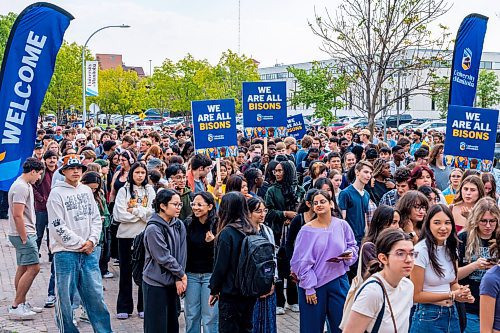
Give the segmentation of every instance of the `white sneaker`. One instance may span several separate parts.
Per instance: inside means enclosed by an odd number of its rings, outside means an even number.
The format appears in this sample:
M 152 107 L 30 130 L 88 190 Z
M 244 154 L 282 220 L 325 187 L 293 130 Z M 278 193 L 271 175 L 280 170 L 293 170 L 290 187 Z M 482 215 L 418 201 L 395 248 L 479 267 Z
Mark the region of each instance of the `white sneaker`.
M 113 273 L 108 271 L 108 272 L 103 275 L 102 274 L 102 278 L 107 279 L 113 278 L 114 276 L 114 274 Z
M 28 302 L 25 302 L 24 305 L 26 308 L 27 309 L 36 313 L 40 313 L 44 310 L 42 308 L 33 306 Z
M 24 320 L 28 320 L 33 319 L 36 315 L 36 313 L 27 309 L 24 305 L 25 304 L 20 304 L 14 309 L 11 305 L 8 309 L 8 312 L 11 318 L 11 319 Z
M 49 295 L 51 296 L 48 296 L 44 306 L 46 308 L 51 308 L 55 306 L 56 298 L 57 297 L 53 295 Z
M 276 310 L 276 315 L 284 315 L 285 313 L 285 309 L 282 307 L 277 307 Z
M 296 313 L 300 312 L 300 309 L 298 304 L 291 304 L 293 305 L 289 305 L 289 307 L 291 311 Z

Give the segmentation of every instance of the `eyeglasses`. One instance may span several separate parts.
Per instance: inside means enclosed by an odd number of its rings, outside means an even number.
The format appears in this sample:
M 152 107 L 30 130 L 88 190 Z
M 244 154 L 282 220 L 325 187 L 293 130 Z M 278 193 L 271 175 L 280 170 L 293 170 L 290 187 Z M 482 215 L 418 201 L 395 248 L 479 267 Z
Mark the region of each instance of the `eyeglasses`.
M 254 213 L 258 214 L 262 214 L 262 213 L 266 214 L 268 213 L 268 209 L 267 208 L 265 209 L 259 209 L 254 211 Z
M 174 206 L 176 208 L 181 208 L 183 207 L 183 203 L 181 202 L 177 203 L 173 203 L 169 202 L 168 204 Z
M 76 142 L 79 144 L 84 144 L 87 142 L 84 140 L 77 140 Z
M 200 207 L 208 206 L 208 204 L 204 204 L 191 202 L 190 205 L 190 206 L 194 208 L 195 207 L 202 208 Z
M 479 222 L 480 225 L 485 226 L 489 224 L 493 226 L 497 224 L 498 222 L 498 220 L 496 219 L 481 219 Z
M 420 210 L 426 211 L 428 209 L 423 205 L 415 205 L 412 207 L 416 209 L 415 210 L 419 211 Z
M 171 156 L 174 154 L 172 153 L 165 153 L 166 156 Z
M 409 257 L 412 260 L 416 259 L 418 256 L 419 252 L 409 252 L 403 251 L 398 250 L 398 251 L 391 253 L 387 253 L 388 255 L 392 255 L 396 257 L 398 259 L 402 261 Z

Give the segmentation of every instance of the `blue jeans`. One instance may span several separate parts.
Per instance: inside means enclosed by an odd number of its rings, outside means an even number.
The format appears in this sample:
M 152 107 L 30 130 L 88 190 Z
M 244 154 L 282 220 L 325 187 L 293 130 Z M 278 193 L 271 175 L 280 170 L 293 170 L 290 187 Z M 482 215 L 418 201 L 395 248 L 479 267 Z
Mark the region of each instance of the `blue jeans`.
M 412 324 L 409 332 L 412 333 L 428 332 L 439 333 L 455 333 L 460 332 L 460 325 L 457 311 L 455 306 L 448 307 L 431 304 L 417 304 L 412 320 Z
M 93 252 L 89 255 L 77 252 L 58 252 L 54 254 L 54 263 L 56 283 L 56 295 L 57 299 L 55 308 L 56 320 L 60 332 L 69 333 L 75 333 L 79 332 L 77 328 L 73 323 L 72 306 L 72 301 L 74 290 L 78 291 L 83 305 L 86 310 L 93 328 L 94 332 L 100 332 L 105 333 L 112 332 L 109 313 L 103 297 L 103 293 L 102 280 L 98 264 L 101 251 L 100 247 L 96 247 Z
M 300 326 L 300 333 L 323 333 L 326 318 L 328 318 L 329 328 L 329 332 L 336 333 L 341 333 L 339 327 L 342 317 L 343 309 L 347 293 L 349 289 L 349 282 L 346 274 L 343 275 L 316 289 L 317 301 L 316 305 L 306 303 L 305 289 L 299 287 Z
M 218 332 L 218 303 L 213 307 L 208 306 L 208 301 L 210 293 L 209 284 L 211 273 L 187 273 L 187 279 L 188 279 L 184 302 L 184 310 L 186 325 L 186 333 L 201 333 L 201 325 L 203 325 L 203 333 L 214 333 Z
M 464 333 L 476 333 L 480 331 L 480 323 L 479 316 L 476 314 L 474 314 L 466 313 L 467 321 L 467 325 L 465 330 Z

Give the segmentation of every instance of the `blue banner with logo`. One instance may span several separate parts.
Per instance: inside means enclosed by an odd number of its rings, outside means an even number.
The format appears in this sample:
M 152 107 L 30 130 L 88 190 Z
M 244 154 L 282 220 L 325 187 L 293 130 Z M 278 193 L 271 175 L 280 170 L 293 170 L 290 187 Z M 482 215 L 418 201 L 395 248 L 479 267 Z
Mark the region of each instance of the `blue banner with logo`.
M 301 114 L 296 114 L 298 115 L 291 116 L 287 118 L 287 129 L 288 135 L 293 137 L 297 140 L 301 140 L 304 136 L 306 133 L 306 127 L 304 121 L 303 115 Z
M 5 51 L 0 74 L 0 190 L 7 191 L 22 171 L 22 165 L 25 159 L 32 156 L 35 142 L 38 118 L 40 109 L 53 74 L 57 54 L 62 43 L 64 34 L 73 16 L 64 10 L 54 5 L 46 3 L 35 3 L 26 8 L 17 18 L 11 30 Z
M 287 127 L 287 116 L 286 81 L 277 81 L 275 82 L 244 82 L 242 90 L 243 98 L 243 124 L 245 128 L 272 127 Z
M 493 160 L 497 130 L 497 125 L 499 114 L 498 110 L 487 109 L 450 105 L 448 111 L 448 115 L 446 131 L 446 137 L 444 150 L 444 154 L 458 156 L 466 158 L 472 158 L 489 160 Z
M 238 153 L 237 144 L 236 113 L 234 99 L 224 99 L 222 100 L 215 100 L 193 101 L 191 103 L 193 126 L 193 136 L 195 152 L 209 155 L 212 158 L 232 156 L 237 156 Z
M 449 101 L 449 105 L 473 106 L 475 98 L 480 64 L 485 34 L 487 26 L 488 18 L 482 15 L 476 14 L 469 14 L 462 22 L 457 34 L 453 56 L 450 82 Z

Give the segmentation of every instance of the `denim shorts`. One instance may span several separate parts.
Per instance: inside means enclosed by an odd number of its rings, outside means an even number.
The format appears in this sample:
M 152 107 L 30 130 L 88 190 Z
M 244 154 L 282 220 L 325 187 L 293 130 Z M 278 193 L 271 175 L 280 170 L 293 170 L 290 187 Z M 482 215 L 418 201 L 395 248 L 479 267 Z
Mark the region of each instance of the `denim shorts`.
M 35 234 L 33 235 L 28 235 L 28 238 L 26 244 L 22 243 L 20 236 L 13 236 L 9 235 L 9 239 L 16 251 L 17 266 L 23 266 L 34 265 L 39 263 L 39 254 L 37 245 L 36 241 L 38 236 Z

